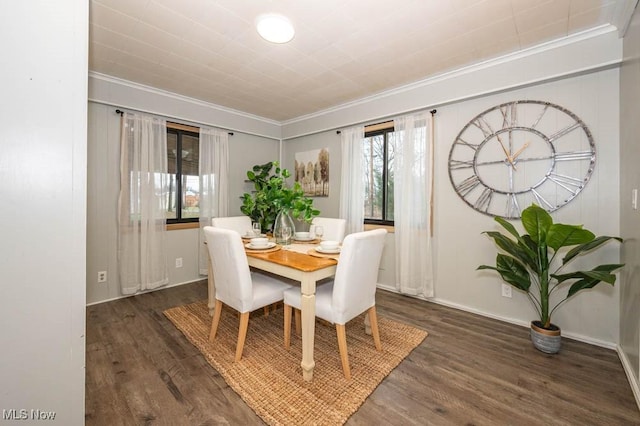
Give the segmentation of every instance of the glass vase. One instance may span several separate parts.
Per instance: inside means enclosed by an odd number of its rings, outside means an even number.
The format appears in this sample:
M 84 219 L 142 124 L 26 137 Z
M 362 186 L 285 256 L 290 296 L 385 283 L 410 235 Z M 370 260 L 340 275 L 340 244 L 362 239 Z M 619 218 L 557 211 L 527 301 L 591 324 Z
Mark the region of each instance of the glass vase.
M 282 209 L 277 213 L 273 228 L 273 233 L 276 243 L 279 244 L 286 245 L 290 243 L 292 237 L 295 233 L 295 226 L 294 222 L 289 213 L 288 209 Z M 283 230 L 288 228 L 289 232 L 283 234 Z

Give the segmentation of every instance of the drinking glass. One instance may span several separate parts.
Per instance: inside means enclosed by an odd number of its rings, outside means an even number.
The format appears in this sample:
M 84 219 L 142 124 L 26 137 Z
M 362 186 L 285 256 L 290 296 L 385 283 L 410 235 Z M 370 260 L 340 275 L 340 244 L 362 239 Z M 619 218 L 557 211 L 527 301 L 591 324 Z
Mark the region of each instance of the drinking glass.
M 289 243 L 289 239 L 291 236 L 291 228 L 286 226 L 285 226 L 281 228 L 281 233 L 282 239 L 284 240 L 284 244 L 286 247 Z
M 253 222 L 252 226 L 253 232 L 253 234 L 257 237 L 259 237 L 261 233 L 261 226 L 259 222 Z
M 315 237 L 321 240 L 324 232 L 323 226 L 319 225 L 316 225 L 314 228 Z

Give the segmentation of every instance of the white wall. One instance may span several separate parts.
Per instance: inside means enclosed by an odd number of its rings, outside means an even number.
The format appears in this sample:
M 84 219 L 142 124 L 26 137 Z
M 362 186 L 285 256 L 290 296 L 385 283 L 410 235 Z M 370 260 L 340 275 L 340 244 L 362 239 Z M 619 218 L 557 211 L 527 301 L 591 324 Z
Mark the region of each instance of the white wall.
M 574 112 L 588 125 L 594 136 L 597 152 L 596 169 L 588 185 L 576 199 L 552 215 L 557 222 L 582 224 L 599 235 L 618 235 L 620 231 L 617 217 L 619 209 L 619 193 L 618 95 L 619 73 L 617 69 L 595 67 L 601 70 L 588 73 L 577 72 L 575 76 L 534 85 L 524 84 L 524 88 L 505 91 L 462 101 L 445 102 L 437 108 L 435 131 L 436 137 L 435 168 L 437 182 L 435 189 L 435 300 L 441 303 L 524 325 L 535 318 L 535 313 L 524 294 L 514 292 L 512 300 L 501 297 L 501 279 L 495 274 L 476 271 L 477 265 L 494 263 L 496 250 L 491 240 L 482 235 L 482 231 L 498 229 L 492 219 L 471 209 L 458 198 L 448 178 L 447 163 L 450 147 L 457 134 L 465 124 L 483 110 L 507 101 L 522 99 L 538 99 L 558 104 Z M 610 287 L 602 285 L 567 302 L 552 318 L 563 329 L 563 334 L 608 347 L 614 347 L 618 340 L 619 287 Z M 324 131 L 320 133 L 286 140 L 285 151 L 288 164 L 292 164 L 294 153 L 326 146 L 330 147 L 332 181 L 340 152 L 336 144 L 335 131 Z M 379 278 L 380 285 L 394 287 L 394 244 L 388 244 L 385 250 L 383 265 L 384 269 Z M 599 253 L 597 261 L 601 263 L 615 263 L 619 256 L 619 247 L 612 243 Z M 447 84 L 452 85 L 451 93 L 476 90 L 471 83 L 476 80 L 470 74 L 468 86 L 458 87 L 459 81 L 441 82 L 437 92 L 446 94 Z M 321 200 L 331 212 L 337 213 L 339 201 L 339 184 L 327 200 Z M 414 95 L 420 99 L 422 92 L 417 90 Z M 409 99 L 411 91 L 402 94 Z M 538 67 L 545 68 L 547 64 L 542 62 Z M 372 117 L 371 122 L 381 121 Z
M 435 298 L 445 303 L 523 324 L 536 317 L 525 294 L 513 291 L 513 299 L 501 298 L 500 279 L 496 274 L 474 270 L 479 264 L 495 264 L 495 245 L 481 231 L 500 229 L 491 218 L 475 211 L 462 202 L 454 191 L 447 175 L 447 160 L 451 145 L 461 128 L 477 114 L 492 106 L 511 100 L 534 99 L 549 101 L 565 107 L 580 117 L 589 127 L 596 143 L 597 157 L 595 171 L 585 189 L 571 203 L 552 214 L 556 222 L 580 224 L 600 235 L 620 235 L 617 217 L 619 204 L 618 189 L 619 181 L 617 172 L 619 163 L 618 128 L 618 70 L 607 70 L 599 72 L 454 104 L 438 109 L 436 121 L 436 192 L 435 196 L 436 272 Z M 618 338 L 618 305 L 619 289 L 603 285 L 593 290 L 583 293 L 567 303 L 553 315 L 553 322 L 562 328 L 564 334 L 612 347 Z M 599 263 L 614 263 L 618 260 L 619 246 L 611 243 L 598 257 Z
M 3 131 L 0 140 L 0 177 L 2 240 L 0 251 L 0 339 L 2 343 L 0 370 L 0 406 L 5 421 L 12 414 L 6 410 L 17 410 L 14 418 L 26 417 L 27 421 L 5 423 L 39 423 L 32 415 L 31 409 L 56 412 L 54 424 L 79 425 L 84 424 L 85 283 L 86 157 L 88 3 L 82 0 L 14 2 L 0 14 L 0 36 L 3 41 L 3 60 L 0 69 L 3 101 L 0 113 Z
M 620 343 L 623 362 L 630 371 L 636 397 L 640 402 L 640 308 L 640 246 L 640 210 L 634 210 L 631 205 L 631 194 L 633 189 L 640 189 L 640 168 L 637 163 L 640 158 L 640 119 L 640 12 L 637 8 L 624 39 L 624 61 L 621 71 L 621 113 L 620 117 L 621 137 L 621 179 L 620 191 L 621 205 L 620 212 L 621 234 L 625 239 L 622 252 L 622 261 L 627 264 L 622 274 L 620 305 Z
M 120 117 L 115 111 L 118 107 L 89 101 L 88 114 L 88 134 L 87 261 L 86 276 L 88 304 L 101 302 L 121 297 L 118 273 L 117 254 L 117 203 L 119 191 L 120 135 Z M 240 215 L 241 195 L 250 189 L 245 182 L 246 172 L 254 165 L 278 159 L 279 140 L 251 135 L 236 131 L 233 136 L 229 136 L 230 174 L 230 215 Z M 167 232 L 168 246 L 169 285 L 181 284 L 205 278 L 199 275 L 198 254 L 199 244 L 198 229 L 186 229 Z M 148 102 L 149 91 L 139 91 L 136 98 L 140 106 Z M 107 271 L 107 283 L 98 283 L 97 277 L 98 271 Z M 182 268 L 175 268 L 175 258 L 183 258 Z M 161 109 L 170 117 L 174 110 L 165 107 Z M 154 93 L 154 99 L 164 99 L 162 93 Z M 193 114 L 188 121 L 197 124 Z M 168 96 L 168 105 L 174 97 Z

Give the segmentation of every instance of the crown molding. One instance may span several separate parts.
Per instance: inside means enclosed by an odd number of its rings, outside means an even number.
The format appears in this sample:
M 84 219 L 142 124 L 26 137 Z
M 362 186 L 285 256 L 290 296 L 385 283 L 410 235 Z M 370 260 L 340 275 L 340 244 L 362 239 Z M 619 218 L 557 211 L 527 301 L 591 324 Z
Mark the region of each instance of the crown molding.
M 621 39 L 624 37 L 632 19 L 634 11 L 638 4 L 638 0 L 621 0 L 623 1 L 616 2 L 616 4 L 613 16 L 613 23 L 618 29 L 618 35 Z
M 160 89 L 142 84 L 130 81 L 93 71 L 89 71 L 89 77 L 127 87 L 154 94 L 172 98 L 180 101 L 189 103 L 229 114 L 233 114 L 242 117 L 263 122 L 272 125 L 281 125 L 281 122 L 230 108 L 182 95 Z M 88 99 L 93 101 L 94 99 Z M 99 102 L 101 100 L 95 100 Z
M 504 91 L 597 71 L 619 66 L 622 59 L 622 40 L 617 37 L 617 28 L 612 25 L 604 25 L 594 29 L 578 33 L 503 56 L 461 68 L 394 89 L 283 122 L 282 136 L 285 140 L 354 125 L 377 121 L 427 108 L 431 108 Z

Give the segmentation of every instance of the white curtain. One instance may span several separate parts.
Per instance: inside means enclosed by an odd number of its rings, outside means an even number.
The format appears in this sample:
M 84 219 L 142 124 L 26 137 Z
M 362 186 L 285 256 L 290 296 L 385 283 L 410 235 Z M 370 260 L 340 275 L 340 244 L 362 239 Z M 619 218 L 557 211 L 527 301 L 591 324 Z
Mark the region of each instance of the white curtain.
M 122 294 L 133 294 L 139 291 L 156 288 L 169 282 L 167 265 L 166 236 L 166 210 L 168 194 L 167 143 L 166 120 L 140 114 L 124 113 L 121 128 L 121 179 L 120 184 L 118 228 L 118 261 Z
M 228 165 L 229 161 L 228 138 L 228 132 L 219 129 L 200 127 L 199 162 L 200 184 L 199 216 L 200 232 L 199 270 L 201 275 L 207 275 L 208 269 L 208 253 L 204 243 L 205 239 L 203 228 L 211 225 L 211 218 L 216 217 L 223 217 L 228 216 L 229 201 L 228 192 Z
M 356 126 L 341 131 L 342 162 L 341 175 L 341 183 L 339 217 L 346 220 L 346 234 L 363 231 L 364 213 L 365 189 L 364 178 L 365 174 L 363 169 L 362 148 L 364 136 L 364 126 Z
M 394 120 L 394 218 L 396 253 L 396 289 L 402 293 L 433 298 L 433 266 L 430 221 L 431 207 L 432 151 L 429 113 L 425 111 L 404 116 Z

